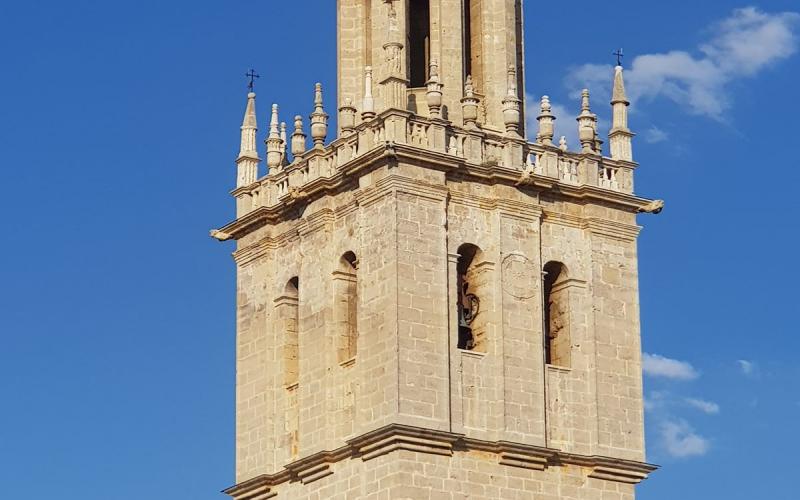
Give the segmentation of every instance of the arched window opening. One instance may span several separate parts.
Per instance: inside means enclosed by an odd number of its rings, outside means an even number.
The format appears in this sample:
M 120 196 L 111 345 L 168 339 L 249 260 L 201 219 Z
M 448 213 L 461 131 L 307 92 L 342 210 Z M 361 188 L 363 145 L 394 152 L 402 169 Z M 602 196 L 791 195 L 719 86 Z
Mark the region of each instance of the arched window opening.
M 409 80 L 411 88 L 424 87 L 428 79 L 430 59 L 430 0 L 410 0 L 408 27 Z
M 279 308 L 278 315 L 283 325 L 284 343 L 283 347 L 284 367 L 284 382 L 287 387 L 291 387 L 299 382 L 299 282 L 298 277 L 293 277 L 288 282 L 285 287 L 283 296 L 279 298 L 278 307 Z
M 565 367 L 570 367 L 571 341 L 569 331 L 569 297 L 567 283 L 567 274 L 565 266 L 561 262 L 550 261 L 544 267 L 544 303 L 545 363 Z
M 477 246 L 470 244 L 465 244 L 458 248 L 459 257 L 456 268 L 457 275 L 456 280 L 457 291 L 458 337 L 457 345 L 459 349 L 470 350 L 485 352 L 485 335 L 486 331 L 485 314 L 482 314 L 482 308 L 488 304 L 481 302 L 485 297 L 485 278 L 480 268 L 481 258 L 481 251 Z
M 463 14 L 464 18 L 463 22 L 464 30 L 463 36 L 464 58 L 464 77 L 468 76 L 472 76 L 473 83 L 477 91 L 481 93 L 483 86 L 482 28 L 482 0 L 464 0 Z
M 335 310 L 334 312 L 337 329 L 337 355 L 339 363 L 345 363 L 350 362 L 356 357 L 358 340 L 358 277 L 357 270 L 358 264 L 356 256 L 353 252 L 348 251 L 340 259 L 338 271 L 334 275 Z
M 372 26 L 372 0 L 363 0 L 363 9 L 362 11 L 365 17 L 364 28 L 364 60 L 365 66 L 372 66 L 372 43 L 373 39 Z

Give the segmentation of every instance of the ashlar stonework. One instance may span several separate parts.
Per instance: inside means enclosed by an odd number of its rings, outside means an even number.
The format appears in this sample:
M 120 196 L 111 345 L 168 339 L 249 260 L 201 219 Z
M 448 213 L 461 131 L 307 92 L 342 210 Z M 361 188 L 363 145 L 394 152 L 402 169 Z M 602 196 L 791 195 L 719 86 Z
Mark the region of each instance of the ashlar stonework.
M 588 90 L 583 93 L 577 124 L 581 144 L 578 152 L 554 137 L 550 99 L 542 97 L 536 141 L 526 141 L 525 123 L 522 2 L 511 0 L 338 0 L 338 134 L 327 143 L 329 113 L 322 86 L 316 85 L 308 135 L 301 116 L 293 117 L 291 137 L 272 106 L 263 173 L 257 145 L 256 95 L 248 93 L 235 191 L 237 219 L 211 233 L 218 241 L 236 240 L 237 298 L 236 484 L 225 491 L 236 500 L 291 499 L 446 499 L 633 500 L 635 486 L 656 468 L 645 463 L 637 260 L 637 213 L 660 211 L 664 203 L 635 196 L 633 186 L 634 163 L 622 67 L 615 69 L 609 157 L 604 157 Z

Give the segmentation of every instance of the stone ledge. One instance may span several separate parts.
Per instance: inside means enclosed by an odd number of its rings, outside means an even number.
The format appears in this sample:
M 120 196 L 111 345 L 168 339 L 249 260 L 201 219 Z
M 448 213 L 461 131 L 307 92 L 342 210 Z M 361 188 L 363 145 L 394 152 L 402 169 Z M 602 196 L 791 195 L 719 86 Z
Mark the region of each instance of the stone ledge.
M 458 435 L 425 429 L 401 425 L 390 425 L 348 442 L 353 449 L 356 455 L 361 457 L 365 461 L 399 450 L 403 450 L 448 456 L 453 456 L 453 444 L 459 439 Z
M 526 176 L 524 170 L 496 165 L 472 165 L 446 154 L 425 150 L 424 158 L 420 159 L 420 150 L 414 146 L 394 143 L 386 143 L 357 158 L 346 163 L 331 177 L 318 178 L 281 196 L 275 205 L 259 207 L 243 215 L 220 229 L 211 231 L 211 236 L 221 241 L 239 239 L 262 226 L 275 225 L 287 218 L 287 214 L 322 197 L 353 188 L 353 175 L 392 165 L 401 160 L 414 165 L 423 160 L 425 167 L 450 173 L 455 172 L 461 177 L 520 187 L 530 186 L 539 190 L 551 192 L 555 196 L 577 202 L 609 204 L 621 210 L 637 213 L 642 211 L 651 204 L 652 200 L 641 198 L 634 195 L 585 184 L 572 186 L 561 183 L 556 179 L 534 174 Z M 446 184 L 432 189 L 428 186 L 427 192 L 438 198 L 440 194 L 434 192 L 440 190 L 447 192 Z M 420 184 L 414 179 L 407 179 L 407 185 Z
M 391 424 L 348 441 L 346 445 L 332 451 L 322 451 L 292 463 L 276 474 L 265 474 L 233 486 L 223 491 L 236 500 L 264 500 L 275 497 L 278 493 L 271 491 L 275 486 L 290 482 L 300 482 L 307 484 L 333 474 L 332 465 L 346 459 L 360 459 L 366 461 L 400 450 L 451 457 L 455 452 L 483 451 L 496 454 L 498 462 L 502 465 L 540 471 L 565 465 L 578 465 L 592 470 L 587 477 L 629 484 L 638 484 L 659 467 L 641 462 L 608 457 L 568 454 L 554 449 L 504 441 L 493 442 L 469 438 L 461 434 L 397 424 Z
M 648 473 L 625 470 L 613 467 L 599 466 L 596 465 L 589 477 L 599 479 L 632 484 L 637 484 L 647 478 Z

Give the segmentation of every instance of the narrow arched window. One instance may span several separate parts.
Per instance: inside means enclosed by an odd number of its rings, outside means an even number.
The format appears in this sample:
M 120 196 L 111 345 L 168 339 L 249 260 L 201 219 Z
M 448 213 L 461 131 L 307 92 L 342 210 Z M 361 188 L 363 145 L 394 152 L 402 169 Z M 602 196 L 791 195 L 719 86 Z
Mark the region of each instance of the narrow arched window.
M 464 69 L 464 76 L 472 76 L 473 83 L 477 91 L 481 92 L 483 88 L 483 83 L 482 18 L 483 0 L 464 0 L 463 14 L 464 18 L 463 23 L 464 29 L 463 33 Z
M 424 87 L 428 79 L 428 75 L 430 59 L 430 0 L 410 0 L 408 28 L 409 78 L 411 87 Z
M 365 66 L 372 66 L 372 46 L 373 40 L 372 17 L 372 0 L 363 0 L 362 11 L 365 17 L 364 24 L 364 38 L 365 42 L 363 47 L 364 53 L 364 60 Z
M 277 300 L 278 310 L 278 317 L 282 325 L 283 333 L 284 382 L 287 387 L 293 386 L 299 382 L 299 283 L 298 277 L 293 277 L 286 284 L 283 295 Z
M 480 265 L 482 261 L 482 253 L 477 246 L 470 244 L 464 244 L 459 247 L 458 252 L 459 257 L 456 268 L 457 303 L 455 305 L 458 316 L 458 337 L 457 344 L 459 349 L 470 350 L 485 352 L 486 314 L 482 314 L 482 309 L 486 308 L 486 278 Z
M 358 284 L 357 259 L 355 253 L 348 251 L 340 259 L 338 269 L 334 274 L 334 285 L 335 303 L 334 318 L 337 329 L 337 355 L 339 363 L 345 363 L 352 362 L 357 355 L 358 333 Z
M 550 261 L 544 267 L 544 298 L 543 302 L 544 314 L 544 324 L 545 362 L 549 364 L 565 367 L 570 367 L 571 349 L 571 343 L 569 327 L 569 296 L 567 274 L 565 266 L 561 262 Z

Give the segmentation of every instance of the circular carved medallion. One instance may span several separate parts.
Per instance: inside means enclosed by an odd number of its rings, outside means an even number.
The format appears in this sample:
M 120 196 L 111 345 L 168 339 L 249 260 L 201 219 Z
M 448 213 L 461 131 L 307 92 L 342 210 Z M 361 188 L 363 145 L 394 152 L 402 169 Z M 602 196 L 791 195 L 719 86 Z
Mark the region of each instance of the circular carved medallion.
M 510 254 L 504 258 L 502 268 L 502 276 L 503 288 L 505 292 L 516 298 L 523 299 L 528 299 L 535 296 L 538 284 L 535 267 L 531 261 L 523 255 L 519 254 Z

